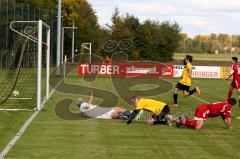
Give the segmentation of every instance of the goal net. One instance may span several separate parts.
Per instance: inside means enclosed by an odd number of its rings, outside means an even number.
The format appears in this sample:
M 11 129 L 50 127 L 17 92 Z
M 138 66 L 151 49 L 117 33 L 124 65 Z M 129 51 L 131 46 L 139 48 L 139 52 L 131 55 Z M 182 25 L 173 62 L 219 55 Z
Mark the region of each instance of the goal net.
M 0 72 L 0 110 L 8 110 L 12 111 L 25 110 L 40 110 L 42 104 L 49 96 L 49 91 L 50 53 L 49 49 L 50 47 L 50 27 L 41 20 L 37 21 L 15 21 L 11 22 L 10 27 L 11 31 L 11 36 L 14 36 L 11 49 L 7 53 L 4 58 L 5 63 L 4 66 Z

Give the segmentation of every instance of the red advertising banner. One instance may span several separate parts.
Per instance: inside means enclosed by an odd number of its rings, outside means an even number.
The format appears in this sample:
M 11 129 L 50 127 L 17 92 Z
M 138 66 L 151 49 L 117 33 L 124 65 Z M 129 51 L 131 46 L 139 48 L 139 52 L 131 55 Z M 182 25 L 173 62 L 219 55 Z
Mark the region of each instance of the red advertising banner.
M 128 64 L 113 64 L 109 65 L 103 64 L 79 64 L 78 69 L 79 76 L 80 75 L 87 75 L 106 76 L 130 76 L 128 77 L 135 76 L 156 77 L 162 76 L 169 77 L 173 77 L 173 65 L 153 64 L 149 64 L 145 63 L 137 64 L 130 63 Z

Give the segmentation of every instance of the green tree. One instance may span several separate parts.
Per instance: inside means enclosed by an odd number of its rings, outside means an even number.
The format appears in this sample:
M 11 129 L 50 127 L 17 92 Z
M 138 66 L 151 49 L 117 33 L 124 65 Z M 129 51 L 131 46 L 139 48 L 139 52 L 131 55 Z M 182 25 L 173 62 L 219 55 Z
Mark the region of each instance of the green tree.
M 128 27 L 125 22 L 123 17 L 120 17 L 119 13 L 119 9 L 117 8 L 115 8 L 112 18 L 112 26 L 109 27 L 111 28 L 112 40 L 114 40 L 119 41 L 123 39 L 129 39 L 130 37 L 130 31 Z
M 165 21 L 161 23 L 159 23 L 159 22 L 155 24 L 156 26 L 154 37 L 154 53 L 156 53 L 158 58 L 161 60 L 167 61 L 172 59 L 173 54 L 179 46 L 179 45 L 181 38 L 180 33 L 181 29 L 177 23 L 170 23 L 169 21 Z
M 40 8 L 46 8 L 48 9 L 57 8 L 57 0 L 16 0 L 16 2 L 21 3 L 29 4 L 33 6 L 33 7 Z
M 75 41 L 76 49 L 80 50 L 81 48 L 81 44 L 84 43 L 92 43 L 92 48 L 93 52 L 99 51 L 100 50 L 100 46 L 99 45 L 101 41 L 100 32 L 101 32 L 97 17 L 92 7 L 87 1 L 83 0 L 64 0 L 63 5 L 64 6 L 63 13 L 64 21 L 63 25 L 68 26 L 72 26 L 74 21 L 76 28 L 77 26 L 77 30 L 75 30 Z M 71 50 L 71 47 L 72 31 L 67 31 L 65 35 L 66 35 L 65 44 L 66 42 L 65 49 L 68 54 L 67 50 Z

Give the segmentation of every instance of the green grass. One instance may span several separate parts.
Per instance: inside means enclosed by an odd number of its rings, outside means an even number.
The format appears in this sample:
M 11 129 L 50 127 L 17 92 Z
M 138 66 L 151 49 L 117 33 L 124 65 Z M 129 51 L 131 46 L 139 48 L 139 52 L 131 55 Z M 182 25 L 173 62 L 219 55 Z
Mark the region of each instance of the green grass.
M 164 126 L 148 126 L 145 122 L 135 121 L 130 125 L 126 125 L 126 121 L 102 120 L 78 120 L 64 120 L 59 118 L 55 112 L 55 104 L 66 97 L 75 100 L 80 96 L 86 99 L 87 96 L 78 94 L 76 90 L 75 94 L 57 91 L 46 104 L 45 107 L 33 122 L 17 143 L 8 154 L 6 158 L 29 159 L 35 158 L 39 159 L 46 158 L 60 159 L 58 158 L 75 159 L 81 158 L 88 159 L 102 159 L 111 158 L 115 159 L 126 158 L 146 159 L 173 158 L 189 158 L 193 159 L 198 158 L 239 158 L 240 154 L 240 132 L 240 121 L 233 119 L 234 130 L 227 130 L 220 118 L 210 119 L 207 120 L 202 130 L 197 131 L 185 128 L 179 128 Z M 198 98 L 211 102 L 221 101 L 226 98 L 228 87 L 230 83 L 223 80 L 210 79 L 196 79 L 192 82 L 201 88 L 202 93 Z M 2 134 L 0 138 L 0 149 L 2 149 L 23 123 L 23 121 L 30 115 L 27 113 L 23 114 L 19 113 L 8 113 L 4 115 L 0 111 L 0 131 Z M 76 86 L 81 85 L 92 87 L 112 92 L 119 98 L 118 105 L 125 107 L 130 109 L 126 102 L 117 95 L 110 78 L 98 78 L 93 82 L 87 82 L 80 78 L 71 76 L 71 78 L 67 78 L 65 82 L 73 84 Z M 180 92 L 179 101 L 180 107 L 172 110 L 175 114 L 182 113 L 192 116 L 197 105 L 203 102 L 193 96 L 193 97 L 184 98 Z M 158 94 L 150 98 L 159 99 L 167 103 L 172 103 L 172 95 L 171 90 L 169 92 Z M 147 90 L 146 85 L 140 85 L 130 88 L 134 90 Z M 239 116 L 239 108 L 237 106 L 233 112 L 233 116 Z M 70 109 L 76 113 L 79 113 L 73 102 Z M 170 83 L 176 84 L 177 79 L 167 79 Z M 94 102 L 98 104 L 103 100 L 95 97 Z M 152 85 L 150 89 L 156 88 Z
M 8 100 L 4 103 L 0 105 L 0 108 L 7 108 L 28 109 L 32 109 L 34 108 L 36 103 L 37 89 L 37 73 L 36 69 L 29 69 L 23 68 L 25 69 L 21 69 L 18 77 L 17 82 L 15 88 L 14 85 L 17 77 L 17 70 L 13 70 L 9 69 L 8 70 L 4 69 L 0 69 L 0 102 L 4 101 L 4 100 L 11 92 L 14 86 L 14 89 L 19 91 L 19 96 L 15 97 L 11 95 L 10 94 L 10 98 L 30 98 L 26 100 Z M 42 72 L 42 87 L 43 85 L 41 92 L 42 98 L 44 98 L 46 93 L 46 71 L 43 67 Z

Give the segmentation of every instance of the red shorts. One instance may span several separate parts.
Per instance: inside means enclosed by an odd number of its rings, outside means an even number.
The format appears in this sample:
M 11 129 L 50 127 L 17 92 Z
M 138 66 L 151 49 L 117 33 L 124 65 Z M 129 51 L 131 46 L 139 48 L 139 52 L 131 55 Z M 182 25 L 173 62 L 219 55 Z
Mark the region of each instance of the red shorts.
M 206 120 L 207 116 L 208 118 L 209 111 L 208 106 L 204 104 L 200 105 L 199 105 L 196 110 L 195 113 L 194 121 L 195 120 Z
M 238 92 L 240 89 L 240 80 L 238 79 L 234 79 L 231 84 L 231 85 L 234 89 L 235 87 Z

